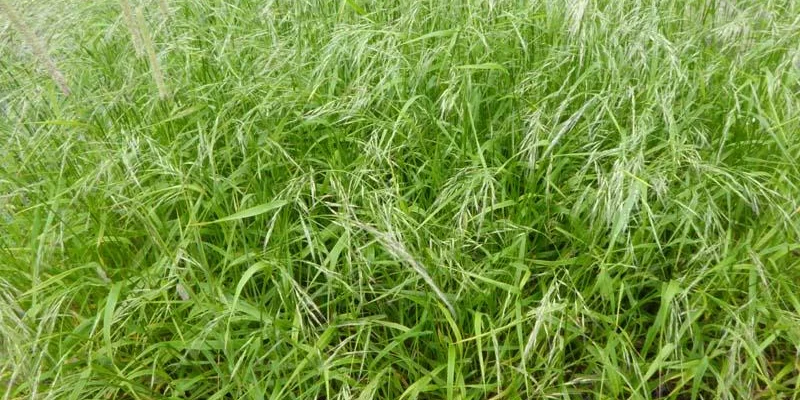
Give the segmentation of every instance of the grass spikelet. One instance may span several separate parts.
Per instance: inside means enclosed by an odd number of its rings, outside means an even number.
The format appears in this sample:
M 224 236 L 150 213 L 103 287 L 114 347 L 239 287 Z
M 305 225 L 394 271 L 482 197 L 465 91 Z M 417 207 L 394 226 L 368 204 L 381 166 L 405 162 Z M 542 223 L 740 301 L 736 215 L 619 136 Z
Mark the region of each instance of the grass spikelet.
M 149 60 L 151 75 L 152 76 L 157 88 L 159 97 L 161 100 L 168 98 L 170 94 L 165 82 L 159 59 L 155 49 L 155 45 L 149 31 L 149 28 L 143 14 L 142 7 L 138 7 L 136 10 L 136 23 L 138 32 L 140 32 L 142 41 Z
M 140 25 L 134 15 L 133 9 L 129 1 L 130 0 L 119 0 L 122 12 L 122 16 L 126 26 L 130 34 L 131 39 L 136 55 L 140 57 L 145 54 L 142 33 L 139 27 Z
M 6 0 L 0 0 L 0 9 L 8 18 L 12 25 L 23 37 L 25 42 L 59 88 L 63 95 L 68 96 L 70 93 L 70 88 L 64 75 L 58 67 L 50 55 L 41 39 L 33 32 L 11 4 Z

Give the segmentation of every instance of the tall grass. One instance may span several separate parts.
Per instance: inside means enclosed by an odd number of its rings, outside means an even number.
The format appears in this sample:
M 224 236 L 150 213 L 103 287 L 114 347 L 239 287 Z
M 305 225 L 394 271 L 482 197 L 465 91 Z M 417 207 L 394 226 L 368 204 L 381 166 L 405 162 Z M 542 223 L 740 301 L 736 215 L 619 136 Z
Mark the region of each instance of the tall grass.
M 59 87 L 32 67 L 15 30 L 0 20 L 0 230 L 0 380 L 4 398 L 508 399 L 530 398 L 796 398 L 800 385 L 800 168 L 800 7 L 792 1 L 630 1 L 400 0 L 170 2 L 131 2 L 142 9 L 150 41 L 147 58 L 138 57 L 119 1 L 67 2 L 60 9 L 21 0 L 16 7 L 38 17 L 31 29 L 54 34 L 50 43 L 74 89 L 68 99 L 52 95 Z

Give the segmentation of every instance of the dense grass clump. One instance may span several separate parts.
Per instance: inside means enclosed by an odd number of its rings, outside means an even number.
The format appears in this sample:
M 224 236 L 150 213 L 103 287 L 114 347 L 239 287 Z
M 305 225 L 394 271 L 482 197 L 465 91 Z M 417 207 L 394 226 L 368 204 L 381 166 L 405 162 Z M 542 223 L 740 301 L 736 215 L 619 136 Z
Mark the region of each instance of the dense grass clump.
M 242 399 L 797 398 L 800 379 L 800 2 L 769 0 L 576 0 L 412 0 L 42 1 L 1 0 L 16 19 L 0 18 L 0 393 L 3 399 Z

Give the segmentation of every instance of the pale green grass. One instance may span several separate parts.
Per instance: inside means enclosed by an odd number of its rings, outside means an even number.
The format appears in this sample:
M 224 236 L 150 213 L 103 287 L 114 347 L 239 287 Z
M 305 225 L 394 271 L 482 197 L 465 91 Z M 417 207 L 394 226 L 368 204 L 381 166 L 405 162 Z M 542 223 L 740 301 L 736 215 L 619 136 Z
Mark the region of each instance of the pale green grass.
M 9 1 L 71 85 L 66 98 L 7 17 L 0 20 L 0 399 L 235 399 L 800 398 L 800 2 L 767 0 L 719 1 L 414 0 L 38 1 Z

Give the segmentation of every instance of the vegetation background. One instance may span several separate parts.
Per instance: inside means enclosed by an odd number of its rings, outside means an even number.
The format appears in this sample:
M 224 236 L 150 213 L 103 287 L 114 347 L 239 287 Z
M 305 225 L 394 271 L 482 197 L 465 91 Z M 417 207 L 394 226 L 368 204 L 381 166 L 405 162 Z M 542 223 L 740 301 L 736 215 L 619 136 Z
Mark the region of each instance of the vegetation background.
M 800 2 L 771 0 L 462 0 L 295 0 L 150 0 L 46 1 L 1 0 L 0 9 L 0 392 L 3 399 L 234 399 L 799 398 L 800 381 Z

